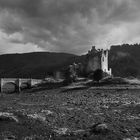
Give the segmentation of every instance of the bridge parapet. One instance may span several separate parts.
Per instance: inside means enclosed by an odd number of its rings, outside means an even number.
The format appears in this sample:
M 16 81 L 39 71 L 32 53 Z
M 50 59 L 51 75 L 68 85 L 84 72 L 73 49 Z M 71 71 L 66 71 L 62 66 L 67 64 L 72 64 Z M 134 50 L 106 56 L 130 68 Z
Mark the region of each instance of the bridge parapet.
M 41 83 L 42 80 L 34 79 L 29 79 L 15 78 L 0 78 L 0 89 L 2 93 L 3 91 L 3 86 L 8 83 L 11 83 L 15 85 L 16 87 L 16 89 L 19 93 L 21 90 L 21 85 L 24 83 L 29 85 L 29 87 L 31 87 L 37 84 Z

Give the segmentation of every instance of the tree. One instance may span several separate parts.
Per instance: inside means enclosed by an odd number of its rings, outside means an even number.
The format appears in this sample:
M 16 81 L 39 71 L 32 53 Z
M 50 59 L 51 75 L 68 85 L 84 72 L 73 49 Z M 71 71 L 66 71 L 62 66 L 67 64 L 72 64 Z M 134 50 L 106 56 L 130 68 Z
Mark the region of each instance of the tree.
M 129 67 L 125 69 L 124 73 L 126 76 L 130 76 L 137 77 L 139 72 L 138 73 L 138 69 L 134 67 L 129 66 Z
M 65 78 L 64 82 L 65 84 L 69 84 L 76 81 L 77 77 L 76 70 L 74 65 L 69 65 L 69 66 L 65 71 L 65 75 L 64 73 Z
M 98 83 L 103 77 L 103 71 L 101 69 L 97 69 L 97 71 L 96 69 L 93 75 L 93 80 L 97 81 Z

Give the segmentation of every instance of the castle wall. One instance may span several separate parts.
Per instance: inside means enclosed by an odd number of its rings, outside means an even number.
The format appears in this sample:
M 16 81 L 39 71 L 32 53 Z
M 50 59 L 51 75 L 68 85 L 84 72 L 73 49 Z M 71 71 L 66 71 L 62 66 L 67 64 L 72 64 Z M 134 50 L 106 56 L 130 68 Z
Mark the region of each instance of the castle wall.
M 109 71 L 108 70 L 108 51 L 102 51 L 101 62 L 101 69 L 105 72 Z
M 110 75 L 111 75 L 111 69 L 108 68 L 108 50 L 104 50 L 106 51 L 102 51 L 101 62 L 101 68 L 103 71 L 104 72 Z
M 87 66 L 86 70 L 88 74 L 89 73 L 92 72 L 98 69 L 101 69 L 101 60 L 99 56 L 97 55 L 98 56 L 91 57 L 88 59 Z

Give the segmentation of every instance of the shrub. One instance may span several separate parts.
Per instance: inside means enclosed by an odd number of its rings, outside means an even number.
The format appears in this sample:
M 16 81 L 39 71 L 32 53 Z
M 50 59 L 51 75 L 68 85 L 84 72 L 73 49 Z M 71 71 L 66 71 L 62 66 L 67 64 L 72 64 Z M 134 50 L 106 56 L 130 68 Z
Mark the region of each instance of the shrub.
M 77 77 L 76 72 L 73 67 L 72 65 L 72 67 L 68 67 L 65 71 L 64 73 L 65 81 L 64 79 L 64 84 L 66 84 L 66 85 L 76 81 Z
M 97 69 L 97 71 L 96 69 L 93 75 L 93 80 L 97 81 L 98 83 L 103 77 L 103 71 L 101 69 Z

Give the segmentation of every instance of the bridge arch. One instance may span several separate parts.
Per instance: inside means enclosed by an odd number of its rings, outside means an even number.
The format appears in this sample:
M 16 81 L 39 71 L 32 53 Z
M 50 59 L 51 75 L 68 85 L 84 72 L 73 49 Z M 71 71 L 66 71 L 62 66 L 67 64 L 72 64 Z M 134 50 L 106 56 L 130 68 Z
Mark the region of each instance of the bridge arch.
M 6 93 L 10 93 L 17 92 L 18 91 L 18 87 L 17 84 L 16 84 L 13 82 L 6 82 L 6 84 L 5 82 L 1 88 L 1 91 Z
M 31 84 L 28 82 L 21 82 L 20 87 L 18 87 L 22 90 L 31 88 Z

